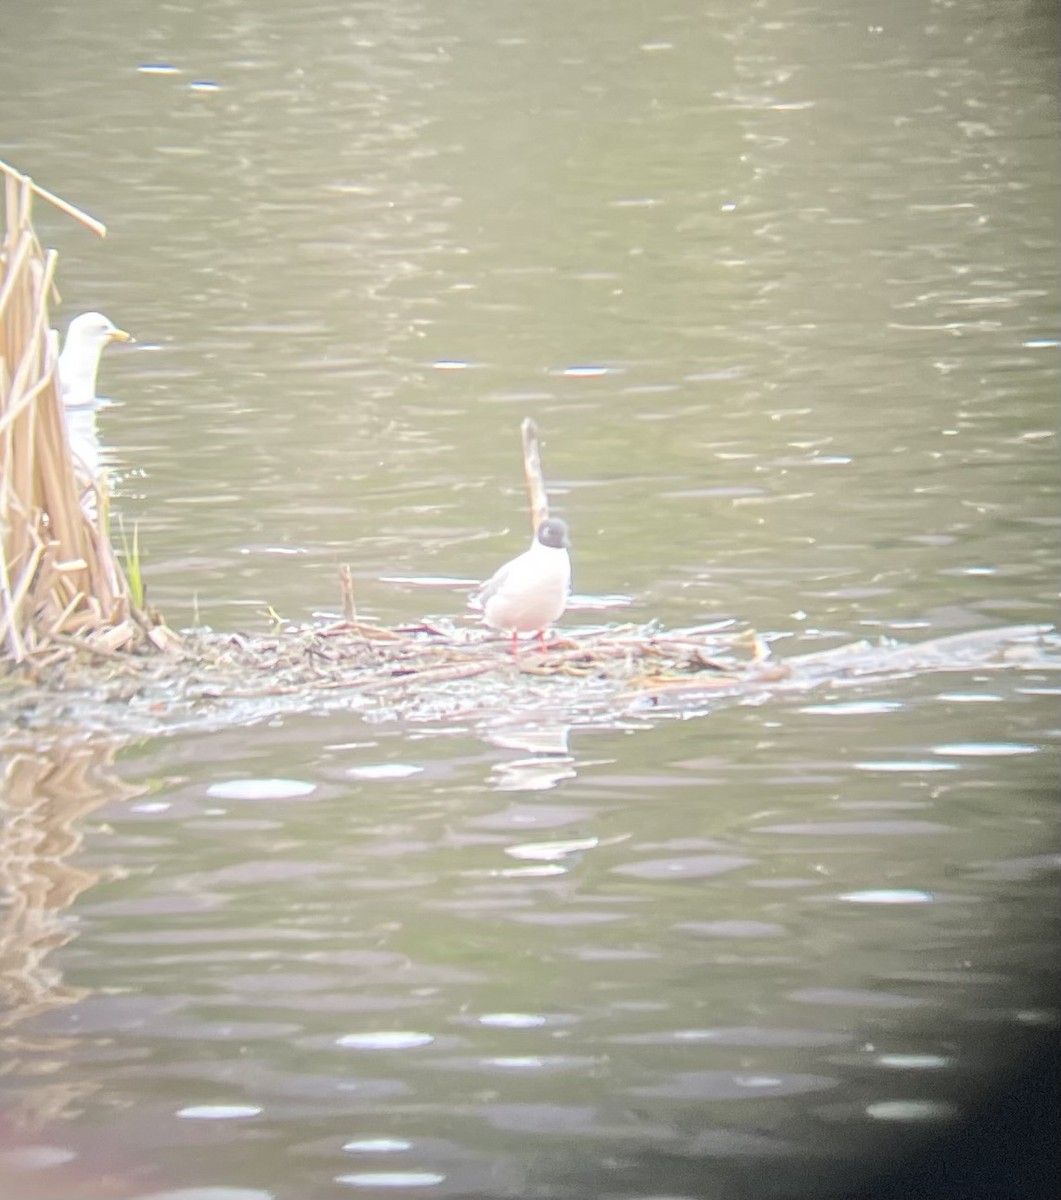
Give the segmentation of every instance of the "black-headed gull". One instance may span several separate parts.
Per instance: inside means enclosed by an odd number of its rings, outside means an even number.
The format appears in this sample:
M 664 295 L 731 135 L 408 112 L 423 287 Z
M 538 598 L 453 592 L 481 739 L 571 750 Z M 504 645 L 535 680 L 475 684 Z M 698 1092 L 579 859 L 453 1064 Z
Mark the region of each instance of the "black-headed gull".
M 559 518 L 550 518 L 541 522 L 529 549 L 504 565 L 472 596 L 471 605 L 481 609 L 485 622 L 494 628 L 512 635 L 513 651 L 519 633 L 537 633 L 544 643 L 544 632 L 565 610 L 570 589 L 571 568 L 568 550 L 570 544 L 567 524 Z

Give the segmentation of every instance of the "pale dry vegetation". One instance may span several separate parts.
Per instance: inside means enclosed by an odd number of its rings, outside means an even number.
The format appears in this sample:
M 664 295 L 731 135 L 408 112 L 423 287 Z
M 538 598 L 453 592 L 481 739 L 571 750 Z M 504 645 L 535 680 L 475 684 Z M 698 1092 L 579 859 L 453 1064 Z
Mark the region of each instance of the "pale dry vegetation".
M 123 650 L 165 646 L 172 635 L 133 604 L 131 586 L 107 537 L 105 497 L 97 496 L 94 505 L 81 503 L 85 481 L 78 476 L 70 451 L 57 375 L 58 339 L 50 324 L 50 305 L 55 298 L 56 251 L 43 249 L 32 223 L 34 199 L 46 201 L 102 237 L 104 226 L 45 190 L 7 164 L 0 162 L 4 191 L 4 224 L 0 255 L 0 658 L 10 663 L 39 664 L 82 651 L 99 656 Z

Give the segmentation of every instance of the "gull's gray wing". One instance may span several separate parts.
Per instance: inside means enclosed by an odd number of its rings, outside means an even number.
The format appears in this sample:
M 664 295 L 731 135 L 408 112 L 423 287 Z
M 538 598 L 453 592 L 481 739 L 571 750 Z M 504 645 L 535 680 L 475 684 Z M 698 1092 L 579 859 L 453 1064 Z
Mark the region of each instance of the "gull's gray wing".
M 515 560 L 511 560 L 498 569 L 491 578 L 481 585 L 477 592 L 472 595 L 470 602 L 474 607 L 483 607 L 489 599 L 498 593 L 511 573 Z

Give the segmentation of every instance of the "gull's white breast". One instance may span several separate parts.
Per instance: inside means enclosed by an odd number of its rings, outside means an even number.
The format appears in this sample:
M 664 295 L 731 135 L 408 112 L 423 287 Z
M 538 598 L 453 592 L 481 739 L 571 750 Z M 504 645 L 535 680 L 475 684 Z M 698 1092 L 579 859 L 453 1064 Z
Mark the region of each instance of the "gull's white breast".
M 567 604 L 571 575 L 570 559 L 566 549 L 545 546 L 536 540 L 528 551 L 503 566 L 481 589 L 476 599 L 483 612 L 485 621 L 494 628 L 507 632 L 526 633 L 543 631 L 562 614 Z

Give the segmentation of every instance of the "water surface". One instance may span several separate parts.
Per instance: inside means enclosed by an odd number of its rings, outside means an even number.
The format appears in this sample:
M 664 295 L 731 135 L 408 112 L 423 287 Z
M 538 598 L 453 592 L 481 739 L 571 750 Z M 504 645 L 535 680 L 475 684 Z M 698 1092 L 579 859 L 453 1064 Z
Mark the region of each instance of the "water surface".
M 776 652 L 799 653 L 870 635 L 909 640 L 1056 618 L 1057 51 L 1048 4 L 896 6 L 883 14 L 782 0 L 655 7 L 260 3 L 108 5 L 104 21 L 66 2 L 13 13 L 4 37 L 7 100 L 0 155 L 109 224 L 104 243 L 39 205 L 38 226 L 61 253 L 58 321 L 99 308 L 140 340 L 104 360 L 101 428 L 117 460 L 115 510 L 140 527 L 151 597 L 173 623 L 265 632 L 274 613 L 303 622 L 338 608 L 337 567 L 351 563 L 361 614 L 387 622 L 462 612 L 464 592 L 389 580 L 482 577 L 526 541 L 518 421 L 538 421 L 555 508 L 573 527 L 577 591 L 633 598 L 615 617 L 679 627 L 732 616 L 774 636 Z M 976 1089 L 1056 1023 L 1057 676 L 1032 668 L 926 676 L 721 706 L 698 720 L 503 723 L 379 722 L 326 713 L 114 747 L 83 739 L 27 742 L 7 760 L 4 1164 L 25 1195 L 246 1200 L 377 1196 L 781 1195 L 826 1188 L 835 1171 L 896 1155 L 963 1116 Z M 575 608 L 564 627 L 601 620 Z

